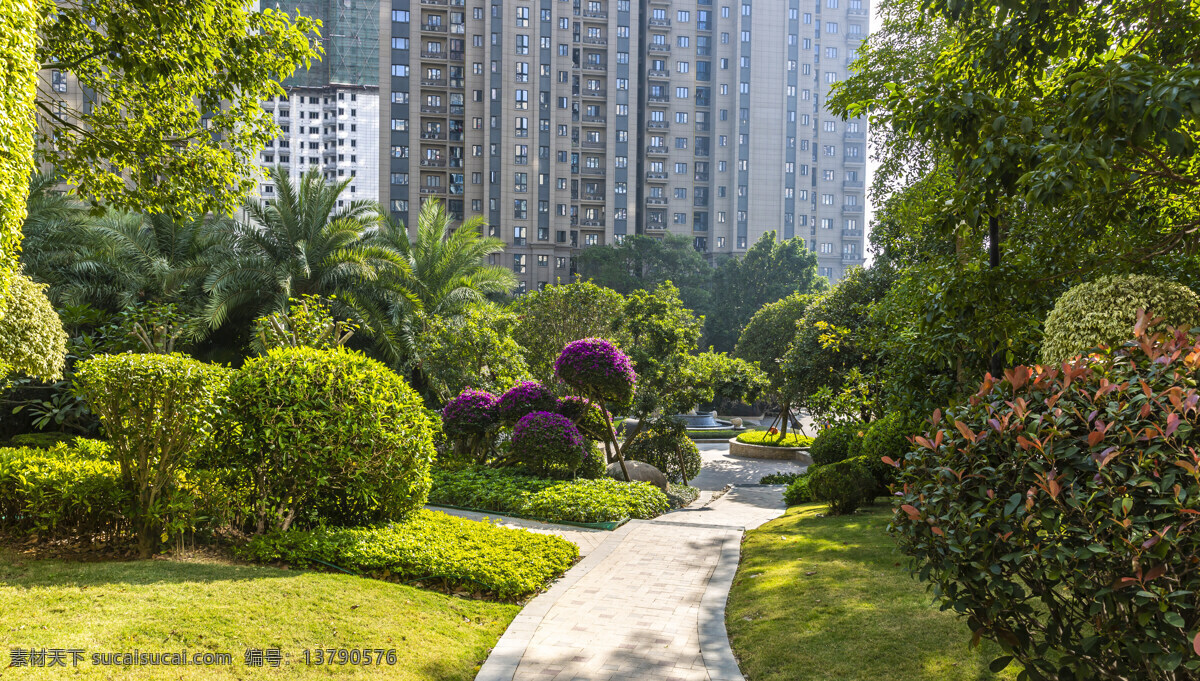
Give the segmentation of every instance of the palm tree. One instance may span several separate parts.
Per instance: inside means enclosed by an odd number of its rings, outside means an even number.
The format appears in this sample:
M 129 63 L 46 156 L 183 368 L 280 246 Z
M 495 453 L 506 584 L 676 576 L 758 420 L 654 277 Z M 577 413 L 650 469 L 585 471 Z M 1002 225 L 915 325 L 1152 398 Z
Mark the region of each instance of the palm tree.
M 269 200 L 251 200 L 244 208 L 251 221 L 232 224 L 227 233 L 233 248 L 228 259 L 208 274 L 203 287 L 211 295 L 203 315 L 210 328 L 217 328 L 236 312 L 255 316 L 286 311 L 290 298 L 306 295 L 352 299 L 356 288 L 373 287 L 383 273 L 395 280 L 407 266 L 391 249 L 364 241 L 364 232 L 377 221 L 378 209 L 376 202 L 357 200 L 340 209 L 338 201 L 350 180 L 328 185 L 318 170 L 310 170 L 295 183 L 285 168 L 278 167 L 267 171 L 276 188 L 277 198 Z
M 67 281 L 66 268 L 77 258 L 78 246 L 74 239 L 80 226 L 88 221 L 89 217 L 79 204 L 57 189 L 61 178 L 52 173 L 36 172 L 31 175 L 27 203 L 27 215 L 22 227 L 22 249 L 20 260 L 25 272 L 36 281 L 50 285 L 49 295 L 53 301 Z
M 409 356 L 416 331 L 414 324 L 420 313 L 446 318 L 458 316 L 469 306 L 487 302 L 489 295 L 510 292 L 516 285 L 515 275 L 506 268 L 488 264 L 489 257 L 503 252 L 505 247 L 501 240 L 481 235 L 485 222 L 481 216 L 473 216 L 454 229 L 443 203 L 432 198 L 424 202 L 419 213 L 415 242 L 404 224 L 389 215 L 381 215 L 379 225 L 367 235 L 366 243 L 395 252 L 406 265 L 382 277 L 374 297 L 360 297 L 353 302 L 367 314 L 363 316 L 380 345 L 380 351 L 397 366 Z

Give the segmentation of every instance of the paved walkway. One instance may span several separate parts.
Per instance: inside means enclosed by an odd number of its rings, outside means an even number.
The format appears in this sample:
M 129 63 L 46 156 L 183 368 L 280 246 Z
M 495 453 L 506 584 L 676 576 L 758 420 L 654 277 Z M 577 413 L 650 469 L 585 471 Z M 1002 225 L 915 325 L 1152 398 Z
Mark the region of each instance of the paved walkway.
M 647 521 L 632 521 L 611 533 L 549 590 L 532 600 L 513 621 L 476 677 L 476 681 L 660 681 L 743 681 L 729 644 L 724 621 L 725 604 L 739 558 L 742 534 L 783 513 L 782 486 L 755 486 L 764 466 L 771 470 L 799 469 L 794 463 L 735 459 L 721 453 L 722 446 L 704 446 L 705 467 L 695 486 L 711 490 L 686 509 Z M 712 492 L 732 483 L 754 486 L 735 487 L 714 500 Z

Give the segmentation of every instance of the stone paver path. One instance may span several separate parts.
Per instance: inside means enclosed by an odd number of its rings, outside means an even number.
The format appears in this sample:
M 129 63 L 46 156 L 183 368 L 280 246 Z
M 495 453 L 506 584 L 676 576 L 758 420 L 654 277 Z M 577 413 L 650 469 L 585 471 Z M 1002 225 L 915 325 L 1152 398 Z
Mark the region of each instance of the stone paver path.
M 686 509 L 647 521 L 632 521 L 610 534 L 548 591 L 533 599 L 513 621 L 476 677 L 476 681 L 668 681 L 739 681 L 743 679 L 730 649 L 724 622 L 725 604 L 739 558 L 742 533 L 784 513 L 782 486 L 734 486 L 729 492 L 710 502 L 711 492 Z M 736 459 L 721 454 L 718 447 L 705 448 L 705 469 L 714 464 L 724 473 L 698 477 L 710 490 L 722 489 L 731 482 L 739 484 L 756 483 L 762 466 L 785 470 L 796 464 Z

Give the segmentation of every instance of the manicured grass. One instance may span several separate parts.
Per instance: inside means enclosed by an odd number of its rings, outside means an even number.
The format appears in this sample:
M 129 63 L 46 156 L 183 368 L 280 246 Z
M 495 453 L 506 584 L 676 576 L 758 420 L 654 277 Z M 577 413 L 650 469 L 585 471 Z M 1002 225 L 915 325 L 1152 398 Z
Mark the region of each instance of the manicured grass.
M 157 560 L 134 562 L 80 563 L 46 560 L 21 560 L 10 553 L 0 553 L 0 667 L 8 666 L 11 648 L 83 648 L 88 655 L 77 669 L 10 669 L 22 679 L 84 678 L 89 679 L 274 679 L 469 680 L 521 606 L 460 598 L 387 582 L 344 575 L 198 561 Z M 191 653 L 224 652 L 232 654 L 233 665 L 221 667 L 108 667 L 91 665 L 91 652 L 173 652 L 185 648 Z M 302 652 L 307 648 L 396 649 L 396 666 L 305 666 Z M 282 668 L 253 668 L 243 665 L 246 648 L 279 647 L 287 657 Z
M 781 433 L 772 434 L 767 431 L 747 431 L 740 433 L 737 437 L 737 441 L 749 444 L 778 447 L 810 447 L 813 441 L 812 437 L 790 432 L 785 435 Z
M 964 620 L 938 609 L 922 584 L 909 576 L 904 558 L 885 531 L 891 511 L 878 505 L 849 516 L 821 518 L 825 505 L 809 504 L 790 508 L 786 515 L 746 534 L 742 558 L 727 607 L 727 624 L 733 648 L 749 681 L 868 680 L 888 679 L 954 681 L 1016 678 L 1020 668 L 1015 663 L 999 674 L 989 673 L 987 664 L 1002 654 L 997 645 L 986 643 L 976 650 L 969 649 L 970 632 Z

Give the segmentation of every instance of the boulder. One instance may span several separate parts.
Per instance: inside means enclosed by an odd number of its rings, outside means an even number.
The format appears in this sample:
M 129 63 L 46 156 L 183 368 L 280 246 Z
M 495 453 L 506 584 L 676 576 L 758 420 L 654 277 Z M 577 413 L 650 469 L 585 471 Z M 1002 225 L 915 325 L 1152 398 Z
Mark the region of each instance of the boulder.
M 626 467 L 631 481 L 647 482 L 657 487 L 665 493 L 668 489 L 668 482 L 666 477 L 657 467 L 640 461 L 626 460 Z M 624 481 L 624 476 L 622 472 L 620 462 L 615 462 L 608 465 L 606 471 L 607 476 L 620 481 Z

